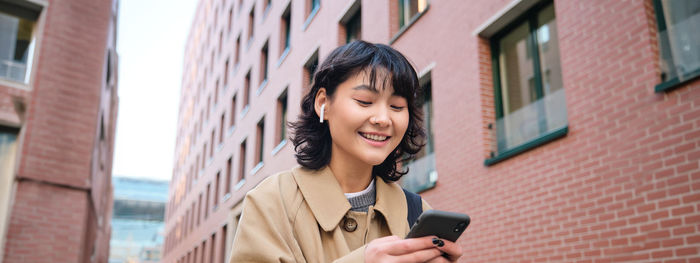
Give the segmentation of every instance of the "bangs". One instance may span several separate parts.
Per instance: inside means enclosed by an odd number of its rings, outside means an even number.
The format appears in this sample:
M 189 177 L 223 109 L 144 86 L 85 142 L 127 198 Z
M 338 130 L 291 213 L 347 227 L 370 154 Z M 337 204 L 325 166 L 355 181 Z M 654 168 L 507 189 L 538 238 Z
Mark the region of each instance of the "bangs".
M 370 86 L 377 89 L 386 89 L 388 83 L 392 86 L 396 95 L 403 97 L 408 100 L 415 100 L 417 96 L 419 87 L 417 76 L 410 63 L 401 55 L 392 49 L 382 45 L 377 45 L 378 49 L 372 56 L 367 66 L 361 70 L 368 72 Z

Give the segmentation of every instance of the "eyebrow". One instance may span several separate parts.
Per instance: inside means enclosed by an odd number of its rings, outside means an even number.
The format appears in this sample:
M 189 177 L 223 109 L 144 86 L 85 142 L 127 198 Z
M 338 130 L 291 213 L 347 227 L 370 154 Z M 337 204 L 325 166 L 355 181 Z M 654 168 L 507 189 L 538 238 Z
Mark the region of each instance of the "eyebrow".
M 376 94 L 380 93 L 379 92 L 376 88 L 377 87 L 374 87 L 366 85 L 360 85 L 355 87 L 354 86 L 353 90 L 366 90 Z M 394 93 L 393 92 L 392 96 L 400 96 L 395 90 Z

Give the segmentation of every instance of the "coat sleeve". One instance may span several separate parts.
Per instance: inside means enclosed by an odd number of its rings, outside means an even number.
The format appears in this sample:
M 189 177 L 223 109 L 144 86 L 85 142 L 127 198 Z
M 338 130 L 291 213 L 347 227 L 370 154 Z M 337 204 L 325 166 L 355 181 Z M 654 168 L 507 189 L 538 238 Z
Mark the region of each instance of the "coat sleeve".
M 367 245 L 364 245 L 352 251 L 348 254 L 344 256 L 333 261 L 335 263 L 360 263 L 365 262 L 365 252 Z
M 230 263 L 237 262 L 294 262 L 303 261 L 303 257 L 299 257 L 301 253 L 293 236 L 292 228 L 285 213 L 285 209 L 279 193 L 274 186 L 268 185 L 272 182 L 262 182 L 258 187 L 247 194 L 244 202 L 240 221 L 234 239 L 231 251 Z

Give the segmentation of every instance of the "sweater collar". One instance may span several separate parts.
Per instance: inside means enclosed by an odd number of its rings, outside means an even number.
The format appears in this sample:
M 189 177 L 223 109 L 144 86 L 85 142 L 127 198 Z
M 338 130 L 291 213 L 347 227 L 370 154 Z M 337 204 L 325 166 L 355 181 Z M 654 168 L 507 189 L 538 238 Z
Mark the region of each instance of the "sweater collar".
M 324 231 L 329 232 L 336 228 L 337 226 L 351 207 L 342 190 L 337 180 L 328 166 L 316 170 L 307 169 L 302 167 L 295 167 L 292 172 L 301 192 L 320 226 L 322 227 Z M 376 201 L 374 209 L 382 214 L 387 222 L 390 232 L 394 235 L 405 236 L 408 225 L 406 218 L 407 210 L 407 206 L 404 194 L 400 187 L 394 183 L 385 184 L 384 180 L 378 179 L 375 180 L 376 188 Z

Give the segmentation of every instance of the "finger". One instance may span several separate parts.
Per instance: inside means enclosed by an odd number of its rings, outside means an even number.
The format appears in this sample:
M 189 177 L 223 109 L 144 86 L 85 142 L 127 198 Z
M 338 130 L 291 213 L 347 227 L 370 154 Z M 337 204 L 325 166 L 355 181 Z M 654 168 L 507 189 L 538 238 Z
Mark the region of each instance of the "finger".
M 392 255 L 402 255 L 407 254 L 421 250 L 424 250 L 430 248 L 435 248 L 435 245 L 432 240 L 435 236 L 426 236 L 426 237 L 406 239 L 403 239 L 385 243 L 382 245 L 387 254 Z
M 403 240 L 397 236 L 388 236 L 384 237 L 378 238 L 372 241 L 373 242 L 380 244 L 381 243 L 388 243 L 400 240 Z
M 459 245 L 454 242 L 447 240 L 442 239 L 442 240 L 444 244 L 443 246 L 437 246 L 438 249 L 446 254 L 447 259 L 449 259 L 449 261 L 455 261 L 459 258 L 460 258 L 463 253 L 462 249 Z
M 445 257 L 441 255 L 441 256 L 436 257 L 426 262 L 429 263 L 449 263 L 450 261 Z
M 442 252 L 435 248 L 427 248 L 429 249 L 424 249 L 398 256 L 395 256 L 396 262 L 416 263 L 414 262 L 429 262 L 435 259 L 440 259 L 438 258 L 446 259 L 441 256 Z M 441 261 L 436 261 L 439 262 Z

